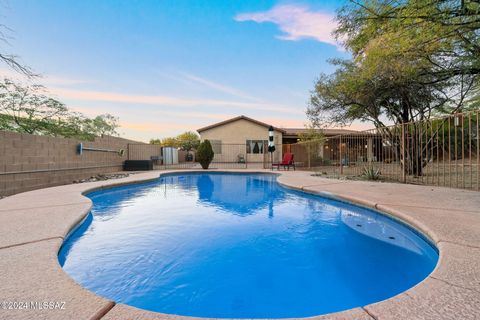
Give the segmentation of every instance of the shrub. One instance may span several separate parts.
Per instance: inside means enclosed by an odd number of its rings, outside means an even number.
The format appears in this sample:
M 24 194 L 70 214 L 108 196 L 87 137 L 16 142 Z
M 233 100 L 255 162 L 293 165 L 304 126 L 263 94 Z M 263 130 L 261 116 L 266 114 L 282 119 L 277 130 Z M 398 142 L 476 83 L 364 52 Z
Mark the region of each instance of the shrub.
M 373 167 L 374 166 L 370 166 L 368 167 L 364 167 L 362 176 L 366 179 L 368 180 L 375 181 L 380 180 L 381 176 L 380 170 Z
M 208 169 L 209 166 L 212 160 L 213 160 L 214 154 L 211 144 L 209 140 L 204 140 L 199 146 L 197 150 L 196 157 L 197 160 L 201 165 L 203 169 Z

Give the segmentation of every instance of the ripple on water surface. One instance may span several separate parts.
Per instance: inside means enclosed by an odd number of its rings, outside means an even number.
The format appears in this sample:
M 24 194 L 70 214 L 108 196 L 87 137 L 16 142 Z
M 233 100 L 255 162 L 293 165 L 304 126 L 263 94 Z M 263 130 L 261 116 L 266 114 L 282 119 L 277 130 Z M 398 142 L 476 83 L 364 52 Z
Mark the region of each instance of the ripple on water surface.
M 92 213 L 84 224 L 66 241 L 58 257 L 65 271 L 85 287 L 104 297 L 140 308 L 161 312 L 188 316 L 240 318 L 304 317 L 349 309 L 386 299 L 406 290 L 422 280 L 433 270 L 438 258 L 436 251 L 412 230 L 382 215 L 356 206 L 286 189 L 277 184 L 273 175 L 231 174 L 181 174 L 165 176 L 156 181 L 92 192 L 88 195 L 93 201 Z

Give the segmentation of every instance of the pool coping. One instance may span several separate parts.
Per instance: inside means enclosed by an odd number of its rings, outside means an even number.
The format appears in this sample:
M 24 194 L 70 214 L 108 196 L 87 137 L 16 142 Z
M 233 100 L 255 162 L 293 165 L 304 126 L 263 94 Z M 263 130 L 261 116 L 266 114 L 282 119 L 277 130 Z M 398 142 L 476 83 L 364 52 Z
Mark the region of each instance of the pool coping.
M 473 191 L 399 184 L 326 179 L 312 176 L 310 171 L 273 171 L 278 176 L 277 181 L 285 187 L 344 201 L 379 211 L 412 227 L 432 241 L 438 249 L 440 257 L 437 266 L 427 278 L 412 288 L 389 299 L 362 307 L 336 313 L 313 317 L 312 319 L 480 319 L 480 193 Z M 87 216 L 91 207 L 91 201 L 83 195 L 92 191 L 110 187 L 154 180 L 163 174 L 201 172 L 205 170 L 172 170 L 139 173 L 120 179 L 68 185 L 36 190 L 18 194 L 0 200 L 0 271 L 0 304 L 0 319 L 163 319 L 167 318 L 188 319 L 194 318 L 152 312 L 113 302 L 98 296 L 75 283 L 63 270 L 58 263 L 57 254 L 64 240 Z M 270 170 L 209 170 L 205 172 L 271 173 Z M 63 303 L 63 309 L 54 302 Z

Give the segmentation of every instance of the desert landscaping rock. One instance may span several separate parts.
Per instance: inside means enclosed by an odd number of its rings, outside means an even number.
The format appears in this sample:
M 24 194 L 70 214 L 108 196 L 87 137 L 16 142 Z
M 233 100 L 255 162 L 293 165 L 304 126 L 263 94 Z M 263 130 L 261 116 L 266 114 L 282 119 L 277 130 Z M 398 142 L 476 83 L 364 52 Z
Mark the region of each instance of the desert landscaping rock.
M 104 181 L 108 180 L 125 178 L 129 176 L 131 174 L 127 173 L 120 173 L 116 174 L 99 174 L 95 176 L 91 176 L 90 178 L 86 179 L 74 180 L 73 183 L 82 183 L 89 182 Z

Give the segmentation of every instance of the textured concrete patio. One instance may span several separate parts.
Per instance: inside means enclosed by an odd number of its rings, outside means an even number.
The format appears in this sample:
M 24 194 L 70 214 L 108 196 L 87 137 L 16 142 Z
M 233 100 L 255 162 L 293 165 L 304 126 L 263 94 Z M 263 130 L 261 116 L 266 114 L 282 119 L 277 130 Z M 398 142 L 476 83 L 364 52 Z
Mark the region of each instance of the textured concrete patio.
M 439 249 L 440 257 L 438 265 L 430 276 L 413 288 L 387 300 L 359 308 L 314 318 L 324 319 L 480 319 L 480 193 L 471 191 L 410 185 L 336 180 L 314 177 L 308 172 L 280 171 L 279 182 L 285 186 L 329 197 L 338 198 L 380 210 L 411 225 L 431 239 Z M 84 219 L 91 207 L 91 201 L 81 194 L 93 189 L 138 182 L 157 178 L 162 172 L 155 171 L 133 175 L 122 179 L 62 186 L 32 191 L 0 199 L 0 302 L 64 302 L 63 309 L 36 309 L 8 310 L 3 303 L 0 310 L 0 319 L 150 319 L 185 318 L 141 310 L 102 298 L 78 285 L 63 271 L 58 262 L 57 253 L 68 233 Z M 243 173 L 249 170 L 236 170 Z

